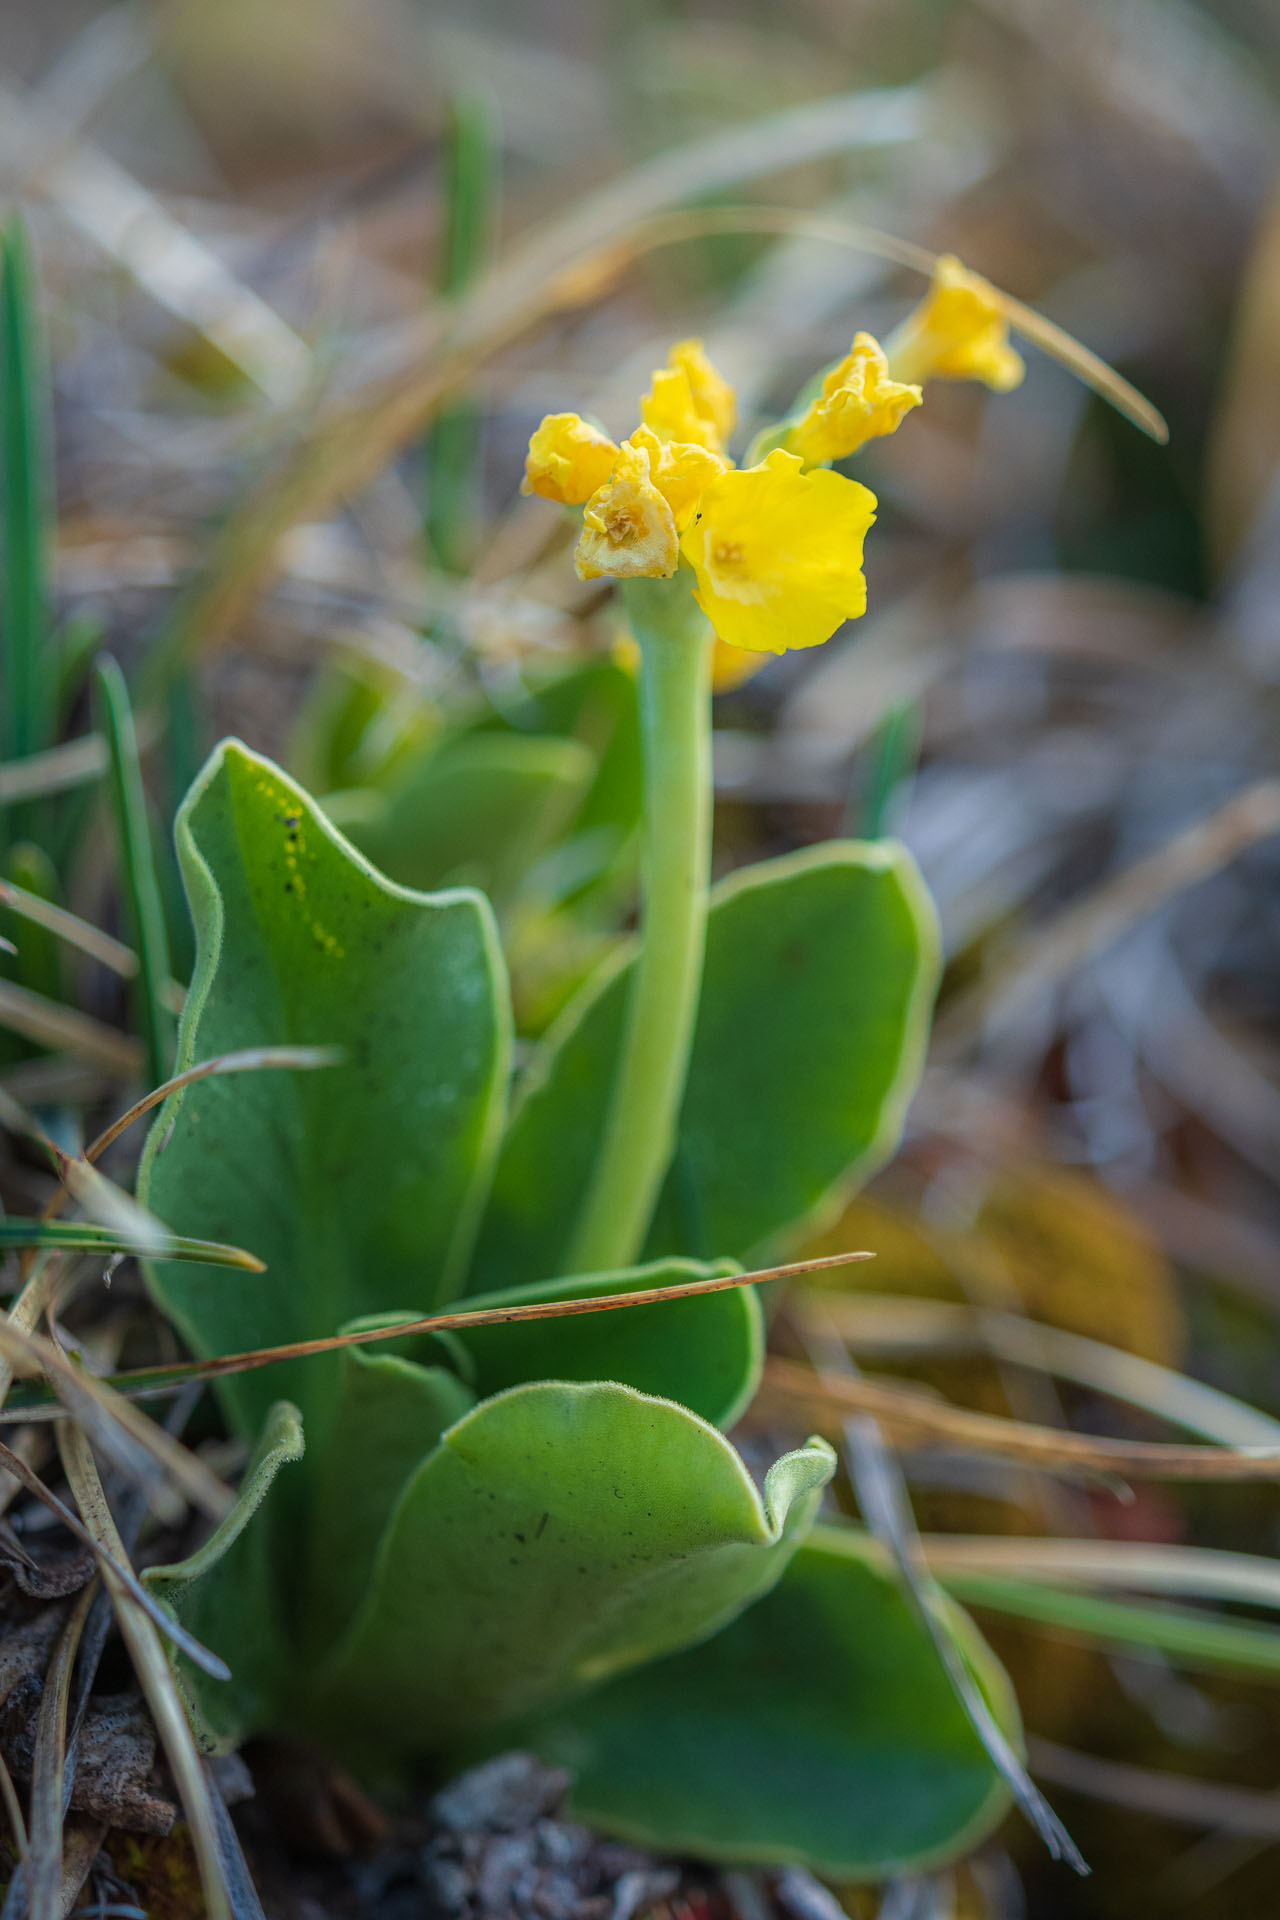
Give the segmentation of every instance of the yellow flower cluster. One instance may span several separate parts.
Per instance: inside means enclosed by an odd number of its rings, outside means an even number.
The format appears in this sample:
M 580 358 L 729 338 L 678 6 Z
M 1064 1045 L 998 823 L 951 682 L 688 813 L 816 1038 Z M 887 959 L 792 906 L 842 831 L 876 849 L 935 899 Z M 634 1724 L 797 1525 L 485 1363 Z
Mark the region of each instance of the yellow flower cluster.
M 670 577 L 683 560 L 694 573 L 694 596 L 723 645 L 759 654 L 820 644 L 867 606 L 862 545 L 875 517 L 876 498 L 865 486 L 828 469 L 875 437 L 893 432 L 922 398 L 920 382 L 934 377 L 979 379 L 1002 391 L 1021 379 L 1023 364 L 1008 342 L 1007 320 L 996 290 L 947 255 L 939 263 L 930 292 L 883 349 L 868 333 L 857 334 L 847 355 L 827 373 L 813 402 L 774 437 L 773 451 L 752 467 L 736 469 L 725 451 L 736 420 L 736 396 L 695 339 L 677 343 L 640 403 L 642 424 L 620 445 L 573 412 L 546 416 L 531 439 L 522 490 L 584 510 L 575 562 L 580 578 Z

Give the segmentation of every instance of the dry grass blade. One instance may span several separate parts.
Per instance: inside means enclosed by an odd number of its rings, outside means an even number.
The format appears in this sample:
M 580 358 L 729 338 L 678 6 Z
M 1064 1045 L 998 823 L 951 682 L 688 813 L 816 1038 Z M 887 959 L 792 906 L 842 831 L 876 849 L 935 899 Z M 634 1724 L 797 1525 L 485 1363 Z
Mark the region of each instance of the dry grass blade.
M 84 1158 L 94 1162 L 121 1134 L 175 1091 L 204 1078 L 236 1073 L 277 1069 L 312 1070 L 340 1064 L 345 1056 L 341 1049 L 321 1046 L 278 1046 L 245 1049 L 212 1057 L 185 1070 L 149 1092 L 102 1132 L 87 1148 Z
M 30 1113 L 8 1093 L 0 1088 L 0 1126 L 34 1141 L 47 1153 L 69 1197 L 74 1198 L 91 1221 L 114 1230 L 131 1244 L 159 1255 L 171 1237 L 167 1228 L 129 1195 L 105 1178 L 82 1157 L 67 1154 Z M 58 1211 L 60 1206 L 46 1210 L 46 1220 Z
M 1039 1777 L 1077 1793 L 1185 1825 L 1274 1840 L 1280 1839 L 1280 1793 L 1247 1787 L 1234 1787 L 1109 1760 L 1100 1760 L 1033 1735 L 1028 1741 L 1030 1764 Z
M 592 298 L 617 270 L 619 235 L 667 208 L 830 154 L 913 140 L 925 130 L 924 97 L 916 88 L 828 97 L 666 152 L 579 202 L 570 214 L 539 231 L 478 281 L 469 293 L 414 327 L 388 369 L 319 426 L 235 508 L 211 552 L 205 575 L 178 609 L 143 678 L 148 693 L 162 684 L 178 662 L 223 639 L 273 569 L 279 543 L 294 524 L 318 517 L 365 485 L 423 431 L 435 414 L 487 358 L 558 308 Z
M 210 1789 L 151 1611 L 136 1577 L 122 1565 L 126 1555 L 85 1436 L 70 1422 L 59 1427 L 59 1444 L 68 1480 L 100 1559 L 104 1582 L 116 1608 L 119 1624 L 165 1751 L 188 1821 L 199 1867 L 208 1920 L 234 1920 L 221 1869 L 217 1823 Z
M 990 1571 L 1095 1588 L 1109 1588 L 1243 1603 L 1280 1609 L 1280 1563 L 1262 1557 L 1206 1548 L 1157 1545 L 1143 1542 L 1085 1539 L 941 1535 L 923 1537 L 922 1545 L 931 1566 L 941 1574 L 963 1571 Z
M 106 743 L 97 734 L 89 734 L 64 743 L 51 749 L 0 765 L 0 804 L 12 804 L 60 793 L 100 778 L 108 768 Z
M 880 230 L 852 222 L 824 218 L 788 208 L 746 206 L 696 209 L 665 216 L 638 226 L 617 243 L 615 276 L 635 257 L 655 247 L 720 234 L 774 232 L 855 249 L 931 276 L 939 257 L 927 249 Z M 1168 426 L 1159 411 L 1109 364 L 1045 316 L 996 288 L 1011 325 L 1159 444 L 1169 441 Z
M 926 1441 L 1042 1467 L 1051 1472 L 1132 1479 L 1280 1481 L 1280 1444 L 1246 1449 L 1115 1441 L 1062 1431 L 958 1408 L 918 1388 L 815 1372 L 794 1362 L 774 1358 L 767 1363 L 756 1411 L 799 1412 L 837 1435 L 851 1413 L 872 1413 L 896 1440 L 906 1443 Z
M 1280 832 L 1280 780 L 1265 778 L 1059 914 L 1049 925 L 1024 938 L 978 985 L 946 1007 L 935 1028 L 935 1043 L 957 1043 L 985 1023 L 1005 1022 L 1024 1010 L 1029 1000 L 1059 981 L 1169 899 L 1227 866 L 1249 847 Z
M 986 1352 L 1013 1364 L 1049 1373 L 1149 1411 L 1167 1422 L 1223 1446 L 1280 1446 L 1280 1421 L 1208 1385 L 1116 1347 L 1012 1314 L 930 1299 L 860 1294 L 856 1296 L 821 1298 L 822 1312 L 839 1335 L 859 1351 L 901 1355 L 928 1352 Z M 808 1303 L 794 1300 L 788 1304 L 793 1317 L 804 1320 Z
M 29 1856 L 25 1864 L 30 1920 L 60 1920 L 63 1872 L 62 1843 L 67 1716 L 73 1669 L 83 1630 L 97 1591 L 97 1582 L 90 1582 L 79 1597 L 60 1634 L 44 1678 L 36 1725 L 30 1796 L 31 1819 Z
M 113 1377 L 110 1385 L 133 1398 L 164 1391 L 186 1380 L 208 1380 L 274 1364 L 423 1333 L 637 1308 L 777 1280 L 875 1258 L 871 1252 L 858 1251 L 793 1262 L 743 1273 L 679 1283 L 666 1287 L 590 1297 L 574 1300 L 524 1304 L 488 1309 L 459 1310 L 348 1333 L 169 1366 L 133 1370 Z M 56 1410 L 36 1403 L 0 1414 L 0 1420 L 56 1417 Z
M 1160 413 L 1104 361 L 1063 329 L 1028 306 L 1001 291 L 1000 298 L 1012 327 L 1115 407 L 1159 444 L 1166 444 L 1169 438 L 1168 427 Z
M 205 578 L 180 606 L 147 674 L 152 690 L 176 663 L 224 637 L 271 573 L 277 548 L 291 526 L 322 514 L 366 484 L 426 427 L 435 414 L 489 357 L 552 312 L 595 299 L 644 251 L 703 233 L 778 229 L 856 246 L 928 274 L 937 256 L 876 230 L 763 209 L 718 209 L 661 216 L 667 208 L 822 154 L 912 137 L 919 97 L 906 88 L 900 93 L 826 100 L 664 155 L 581 203 L 573 215 L 532 239 L 453 306 L 450 326 L 417 327 L 403 362 L 326 420 L 234 511 L 214 547 Z M 1011 322 L 1157 441 L 1168 440 L 1167 426 L 1155 408 L 1101 359 L 1035 311 L 1001 293 Z
M 2 1754 L 0 1754 L 0 1798 L 10 1829 L 11 1838 L 20 1861 L 25 1860 L 28 1850 L 28 1840 L 25 1820 L 9 1768 Z
M 75 915 L 4 879 L 0 879 L 0 902 L 17 915 L 76 948 L 123 978 L 133 978 L 138 970 L 138 958 L 131 948 Z
M 931 1642 L 955 1694 L 993 1766 L 1054 1859 L 1065 1859 L 1078 1874 L 1088 1874 L 1088 1867 L 1066 1827 L 1032 1782 L 1021 1758 L 977 1684 L 955 1638 L 942 1593 L 925 1558 L 904 1475 L 876 1420 L 868 1414 L 853 1415 L 843 1424 L 848 1470 L 865 1524 L 891 1560 L 908 1603 Z M 808 1349 L 815 1364 L 831 1364 L 845 1378 L 859 1379 L 858 1368 L 817 1302 L 810 1316 Z
M 218 1075 L 270 1069 L 311 1070 L 340 1063 L 343 1056 L 339 1048 L 282 1046 L 245 1049 L 210 1058 L 165 1081 L 138 1100 L 92 1141 L 79 1161 L 66 1156 L 38 1129 L 38 1136 L 58 1160 L 65 1188 L 52 1196 L 43 1216 L 49 1222 L 59 1215 L 65 1198 L 75 1190 L 63 1167 L 87 1169 L 132 1125 L 163 1102 L 169 1094 L 198 1080 Z M 157 1223 L 163 1238 L 153 1247 L 142 1246 L 143 1253 L 163 1254 L 168 1229 Z M 154 1218 L 138 1209 L 146 1221 Z M 0 1092 L 0 1104 L 6 1097 Z
M 0 1026 L 45 1047 L 79 1056 L 116 1075 L 135 1080 L 142 1074 L 143 1052 L 137 1041 L 100 1021 L 8 980 L 0 980 Z
M 203 1646 L 164 1613 L 163 1609 L 146 1592 L 127 1565 L 116 1559 L 84 1522 L 78 1518 L 10 1448 L 0 1442 L 0 1464 L 59 1519 L 72 1534 L 93 1552 L 105 1583 L 114 1583 L 128 1595 L 154 1625 L 204 1671 L 219 1680 L 231 1677 L 225 1663 Z M 67 1424 L 64 1420 L 57 1428 L 61 1437 Z M 87 1447 L 78 1428 L 71 1428 Z
M 26 1332 L 0 1321 L 0 1353 L 9 1364 L 41 1368 L 67 1411 L 80 1423 L 95 1444 L 124 1472 L 146 1486 L 161 1472 L 168 1476 L 190 1501 L 216 1521 L 224 1517 L 234 1500 L 230 1492 L 201 1460 L 112 1389 L 81 1366 L 71 1363 L 56 1343 L 33 1332 Z
M 11 87 L 0 86 L 7 161 L 11 167 L 14 155 L 45 147 L 49 155 L 26 185 L 46 197 L 71 227 L 101 248 L 140 284 L 157 304 L 207 340 L 273 400 L 282 404 L 296 398 L 305 387 L 311 361 L 307 346 L 259 296 L 236 279 L 221 260 L 175 219 L 164 204 L 99 148 L 83 142 L 67 143 L 63 130 Z

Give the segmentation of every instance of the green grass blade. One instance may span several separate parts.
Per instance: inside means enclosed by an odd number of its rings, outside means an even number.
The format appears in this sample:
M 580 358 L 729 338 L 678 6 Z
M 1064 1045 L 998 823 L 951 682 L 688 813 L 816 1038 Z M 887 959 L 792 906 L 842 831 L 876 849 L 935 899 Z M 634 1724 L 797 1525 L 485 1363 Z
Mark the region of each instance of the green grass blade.
M 445 140 L 446 225 L 438 275 L 438 291 L 447 296 L 458 295 L 472 283 L 485 263 L 490 244 L 498 181 L 498 142 L 494 108 L 482 95 L 456 97 L 451 106 Z
M 12 1217 L 0 1220 L 0 1251 L 15 1248 L 57 1248 L 83 1254 L 143 1254 L 249 1271 L 263 1271 L 263 1263 L 243 1249 L 217 1242 L 173 1235 L 158 1249 L 153 1237 L 137 1240 L 118 1230 L 83 1222 L 49 1221 Z
M 966 1605 L 980 1607 L 1110 1645 L 1156 1650 L 1193 1666 L 1280 1676 L 1280 1631 L 1254 1623 L 1217 1616 L 1184 1607 L 1112 1599 L 1056 1587 L 1044 1582 L 975 1573 L 940 1573 L 944 1590 Z
M 95 702 L 99 724 L 108 746 L 110 786 L 115 817 L 122 884 L 130 912 L 139 962 L 137 993 L 138 1018 L 146 1051 L 149 1083 L 157 1086 L 170 1075 L 174 1047 L 174 1021 L 165 1003 L 164 991 L 170 970 L 164 911 L 154 859 L 132 712 L 123 675 L 113 656 L 103 655 L 95 668 Z
M 886 833 L 889 812 L 899 788 L 913 777 L 919 752 L 921 731 L 921 716 L 918 702 L 908 700 L 891 705 L 884 713 L 869 745 L 869 770 L 861 804 L 861 817 L 854 826 L 858 837 L 876 841 Z
M 445 218 L 436 277 L 437 291 L 448 299 L 465 293 L 486 264 L 491 242 L 499 179 L 499 148 L 493 108 L 482 96 L 460 96 L 452 102 L 443 145 Z M 427 490 L 426 531 L 430 548 L 440 566 L 452 573 L 466 572 L 470 559 L 477 511 L 480 417 L 473 404 L 463 401 L 440 413 L 424 442 Z
M 4 701 L 0 713 L 0 738 L 4 758 L 18 759 L 46 747 L 50 742 L 54 696 L 54 676 L 46 645 L 49 624 L 47 569 L 48 505 L 48 391 L 39 333 L 33 264 L 24 224 L 15 215 L 0 230 L 0 466 L 3 486 L 2 547 L 0 554 L 0 642 L 3 646 Z

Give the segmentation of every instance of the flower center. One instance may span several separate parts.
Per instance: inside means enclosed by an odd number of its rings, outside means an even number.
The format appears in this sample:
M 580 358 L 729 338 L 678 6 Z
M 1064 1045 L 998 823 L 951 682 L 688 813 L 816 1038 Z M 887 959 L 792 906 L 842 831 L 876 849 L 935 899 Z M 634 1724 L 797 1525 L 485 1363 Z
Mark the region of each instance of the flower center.
M 604 524 L 608 539 L 613 545 L 623 545 L 641 530 L 638 514 L 633 506 L 624 506 L 619 504 L 611 506 L 604 515 Z
M 712 558 L 714 565 L 722 567 L 733 567 L 741 564 L 744 558 L 742 543 L 723 540 L 717 540 L 712 548 Z

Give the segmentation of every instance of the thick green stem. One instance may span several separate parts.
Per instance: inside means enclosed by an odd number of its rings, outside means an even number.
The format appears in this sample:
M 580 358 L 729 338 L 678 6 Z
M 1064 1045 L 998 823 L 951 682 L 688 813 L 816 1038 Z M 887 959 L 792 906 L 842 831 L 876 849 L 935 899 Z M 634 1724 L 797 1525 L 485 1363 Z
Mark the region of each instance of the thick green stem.
M 569 1270 L 580 1273 L 625 1267 L 639 1256 L 665 1173 L 671 1161 L 697 1011 L 703 962 L 711 829 L 710 704 L 711 634 L 692 597 L 687 573 L 668 581 L 643 579 L 628 583 L 623 596 L 642 657 L 640 692 L 645 771 L 642 940 L 630 990 L 621 1051 L 599 1152 L 571 1244 Z

